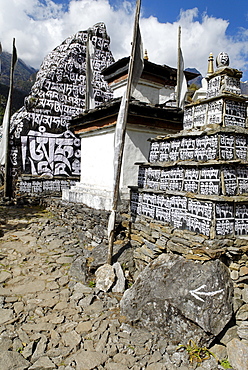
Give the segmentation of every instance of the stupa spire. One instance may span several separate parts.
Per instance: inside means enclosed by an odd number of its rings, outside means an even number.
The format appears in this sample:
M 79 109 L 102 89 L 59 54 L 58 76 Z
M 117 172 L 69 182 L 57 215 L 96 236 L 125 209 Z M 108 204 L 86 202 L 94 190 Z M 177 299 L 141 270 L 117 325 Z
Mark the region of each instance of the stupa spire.
M 214 73 L 214 60 L 213 55 L 211 52 L 209 55 L 208 62 L 208 66 L 207 75 L 212 75 L 210 74 Z

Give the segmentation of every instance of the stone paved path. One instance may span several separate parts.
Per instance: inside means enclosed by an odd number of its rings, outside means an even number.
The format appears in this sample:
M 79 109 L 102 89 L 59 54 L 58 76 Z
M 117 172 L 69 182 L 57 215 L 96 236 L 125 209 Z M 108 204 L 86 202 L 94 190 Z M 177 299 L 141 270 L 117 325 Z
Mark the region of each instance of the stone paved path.
M 152 370 L 183 370 L 192 369 L 184 352 L 170 348 L 164 340 L 146 331 L 129 326 L 119 309 L 120 294 L 97 292 L 95 288 L 76 280 L 70 272 L 73 261 L 80 256 L 77 237 L 67 228 L 61 226 L 59 221 L 47 212 L 34 208 L 17 208 L 0 206 L 0 366 L 0 370 L 47 370 L 53 369 L 68 370 L 75 369 L 80 370 L 91 369 L 124 370 L 128 369 L 139 370 L 143 369 Z M 214 359 L 206 361 L 201 369 L 219 369 Z

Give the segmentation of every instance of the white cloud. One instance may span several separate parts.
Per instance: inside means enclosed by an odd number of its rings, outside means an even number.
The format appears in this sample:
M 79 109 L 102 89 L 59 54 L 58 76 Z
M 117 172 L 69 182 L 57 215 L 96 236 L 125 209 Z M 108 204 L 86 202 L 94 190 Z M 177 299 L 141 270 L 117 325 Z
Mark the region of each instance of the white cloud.
M 181 45 L 184 57 L 185 67 L 196 67 L 204 76 L 207 71 L 208 57 L 211 51 L 215 57 L 222 51 L 228 52 L 230 58 L 232 67 L 244 70 L 247 66 L 247 62 L 244 56 L 245 49 L 247 58 L 247 37 L 242 41 L 238 41 L 231 38 L 226 35 L 226 31 L 228 26 L 228 21 L 208 16 L 205 12 L 201 17 L 199 22 L 198 17 L 198 10 L 194 8 L 181 13 L 177 22 L 160 24 L 157 19 L 153 17 L 141 20 L 143 38 L 151 60 L 156 60 L 156 62 L 176 67 L 178 27 L 180 23 L 182 28 L 181 39 Z M 238 38 L 241 40 L 245 32 L 243 32 L 242 37 Z
M 104 22 L 107 27 L 107 31 L 111 38 L 111 49 L 116 60 L 130 53 L 134 12 L 134 3 L 127 1 L 118 2 L 118 6 L 112 7 L 108 0 L 71 0 L 68 11 L 63 11 L 63 7 L 50 0 L 41 1 L 37 0 L 0 0 L 0 39 L 4 50 L 11 52 L 12 38 L 15 37 L 19 57 L 32 66 L 38 68 L 45 56 L 66 38 L 80 30 L 84 30 L 98 22 Z M 205 13 L 199 16 L 197 8 L 181 11 L 178 20 L 173 23 L 160 23 L 156 17 L 141 18 L 141 29 L 144 45 L 148 52 L 150 61 L 175 67 L 177 63 L 177 39 L 178 25 L 182 25 L 182 39 L 181 43 L 184 56 L 185 67 L 195 67 L 204 75 L 207 69 L 207 61 L 210 51 L 216 57 L 219 52 L 224 51 L 229 54 L 232 67 L 244 70 L 247 69 L 248 35 L 248 30 L 242 28 L 235 38 L 228 37 L 226 33 L 228 21 L 210 16 Z

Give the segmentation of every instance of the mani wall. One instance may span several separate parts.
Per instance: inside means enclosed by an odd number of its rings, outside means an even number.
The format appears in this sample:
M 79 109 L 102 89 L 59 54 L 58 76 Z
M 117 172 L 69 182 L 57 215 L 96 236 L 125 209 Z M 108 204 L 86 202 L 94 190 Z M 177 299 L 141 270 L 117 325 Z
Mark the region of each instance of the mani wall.
M 132 214 L 147 216 L 154 220 L 165 222 L 177 229 L 188 230 L 205 236 L 211 239 L 224 236 L 239 236 L 248 234 L 248 202 L 247 198 L 248 190 L 247 145 L 248 136 L 247 125 L 247 107 L 246 98 L 240 95 L 240 82 L 241 72 L 227 67 L 222 67 L 209 77 L 207 96 L 205 100 L 190 105 L 185 107 L 184 122 L 184 130 L 178 134 L 154 139 L 151 142 L 149 162 L 139 165 L 138 189 L 133 189 L 131 196 L 131 210 Z
M 151 139 L 149 162 L 139 164 L 138 187 L 131 187 L 131 221 L 129 233 L 136 270 L 142 271 L 131 289 L 125 293 L 124 312 L 131 320 L 141 316 L 143 325 L 156 325 L 158 315 L 152 320 L 152 310 L 160 313 L 163 318 L 160 329 L 169 332 L 174 316 L 166 316 L 167 304 L 179 309 L 180 313 L 184 312 L 184 305 L 193 308 L 190 320 L 195 321 L 203 328 L 200 317 L 213 317 L 217 311 L 217 321 L 221 322 L 225 316 L 223 308 L 211 310 L 217 302 L 224 302 L 220 294 L 227 290 L 227 284 L 233 285 L 233 292 L 226 301 L 232 308 L 232 319 L 216 337 L 216 342 L 227 348 L 229 359 L 235 369 L 245 369 L 245 353 L 247 353 L 248 287 L 248 196 L 247 142 L 248 138 L 247 121 L 247 100 L 240 92 L 240 82 L 241 72 L 220 63 L 215 73 L 208 77 L 207 98 L 185 107 L 184 128 L 179 134 Z M 152 279 L 160 265 L 160 261 L 167 261 L 169 266 L 168 276 L 164 264 L 161 270 L 161 277 L 157 275 L 150 292 L 153 296 L 146 299 L 149 303 L 154 301 L 150 315 L 146 315 L 145 301 L 139 302 L 141 295 L 139 290 L 144 278 L 145 296 L 148 296 Z M 236 362 L 228 349 L 233 347 L 239 355 L 240 366 L 235 366 Z M 180 342 L 190 331 L 191 339 L 198 336 L 190 330 L 180 335 Z M 205 270 L 214 265 L 218 266 L 215 272 L 206 275 Z M 156 291 L 157 281 L 162 282 L 163 288 Z M 182 265 L 176 267 L 172 262 L 179 259 Z M 225 282 L 222 286 L 217 284 L 218 276 Z M 169 292 L 166 299 L 161 298 L 161 292 Z M 172 334 L 176 333 L 180 332 L 177 326 Z M 163 309 L 159 311 L 159 298 Z M 228 273 L 224 276 L 224 265 Z M 189 310 L 184 317 L 189 317 Z
M 14 182 L 18 179 L 16 194 L 30 194 L 37 195 L 53 193 L 59 193 L 79 179 L 80 171 L 80 139 L 73 134 L 68 128 L 70 119 L 82 112 L 85 108 L 86 78 L 86 47 L 88 31 L 81 31 L 67 39 L 50 53 L 45 58 L 37 75 L 36 81 L 32 88 L 30 95 L 26 98 L 24 107 L 13 116 L 11 122 L 10 148 L 11 170 Z M 101 74 L 102 69 L 115 62 L 109 48 L 110 40 L 106 32 L 106 26 L 102 23 L 98 23 L 90 29 L 90 37 L 95 49 L 93 63 L 93 87 L 96 106 L 106 101 L 112 97 L 112 93 L 108 87 Z

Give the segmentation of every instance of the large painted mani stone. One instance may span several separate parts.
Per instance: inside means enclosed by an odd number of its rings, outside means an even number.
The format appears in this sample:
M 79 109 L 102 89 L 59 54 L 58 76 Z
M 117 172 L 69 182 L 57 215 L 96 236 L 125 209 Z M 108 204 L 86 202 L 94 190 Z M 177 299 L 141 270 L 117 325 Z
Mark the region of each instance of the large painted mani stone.
M 19 187 L 26 192 L 37 192 L 41 193 L 50 189 L 43 189 L 44 185 L 52 190 L 61 190 L 61 184 L 57 183 L 71 177 L 78 178 L 80 174 L 80 139 L 69 130 L 69 122 L 72 117 L 82 113 L 85 108 L 86 78 L 86 47 L 88 31 L 80 31 L 66 40 L 46 56 L 37 75 L 36 81 L 32 88 L 30 95 L 26 98 L 24 107 L 13 116 L 11 122 L 10 149 L 12 172 L 13 176 L 17 178 L 21 175 L 29 175 L 32 180 L 29 182 L 22 180 Z M 98 23 L 90 29 L 90 37 L 95 48 L 93 63 L 93 87 L 96 107 L 112 98 L 112 93 L 101 75 L 101 70 L 115 62 L 109 48 L 110 40 L 106 32 L 106 26 L 102 23 Z M 40 179 L 49 179 L 49 184 Z

